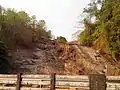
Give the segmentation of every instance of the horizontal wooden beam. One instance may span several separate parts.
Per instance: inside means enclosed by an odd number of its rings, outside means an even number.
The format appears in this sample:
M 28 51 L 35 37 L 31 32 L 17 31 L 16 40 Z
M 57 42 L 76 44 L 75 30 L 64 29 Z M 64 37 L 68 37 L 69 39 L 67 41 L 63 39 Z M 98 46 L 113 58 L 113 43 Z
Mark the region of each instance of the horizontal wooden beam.
M 83 75 L 78 76 L 68 75 L 56 75 L 56 79 L 59 80 L 63 80 L 61 79 L 68 80 L 74 80 L 72 79 L 77 80 L 88 80 L 88 76 L 86 75 L 87 76 Z M 50 75 L 22 75 L 22 78 L 26 78 L 39 79 L 50 79 Z M 17 75 L 11 75 L 7 74 L 9 75 L 5 74 L 0 74 L 0 78 L 17 78 Z M 120 80 L 120 76 L 106 76 L 107 80 Z
M 21 87 L 21 90 L 50 90 L 50 88 L 41 88 L 27 87 Z M 59 88 L 55 90 L 60 90 L 58 89 L 62 90 L 60 89 L 66 89 L 64 90 L 71 88 L 78 88 L 89 89 L 89 87 L 70 87 L 64 86 L 66 87 L 62 86 L 58 86 L 60 87 L 56 86 L 56 88 Z M 116 88 L 120 88 L 120 85 L 114 85 L 108 84 L 107 86 L 107 90 L 115 90 Z M 9 87 L 11 86 L 7 87 L 9 86 L 0 86 L 0 89 L 11 90 L 16 90 L 16 87 L 11 87 L 13 86 Z M 108 85 L 109 85 L 109 86 L 108 87 Z
M 50 75 L 22 75 L 22 78 L 31 78 L 42 79 L 47 78 L 45 79 L 50 79 L 51 78 Z
M 17 78 L 17 75 L 10 75 L 4 74 L 0 74 L 0 78 Z
M 87 74 L 86 76 L 82 75 L 78 76 L 66 75 L 56 75 L 56 87 L 61 87 L 61 88 L 65 87 L 67 88 L 71 87 L 74 88 L 78 88 L 82 87 L 87 88 L 89 87 L 89 80 Z M 22 85 L 32 85 L 30 84 L 35 85 L 43 85 L 50 86 L 50 82 L 51 78 L 50 75 L 23 75 L 21 76 L 22 78 Z M 120 88 L 120 76 L 106 76 L 107 82 L 107 88 L 111 88 L 109 89 L 113 88 L 118 87 Z M 16 84 L 17 80 L 17 75 L 12 75 L 0 74 L 0 83 L 9 84 Z
M 21 90 L 49 90 L 49 88 L 38 88 L 26 87 L 21 87 Z M 12 87 L 0 86 L 0 89 L 9 90 L 16 90 L 16 88 L 14 87 Z

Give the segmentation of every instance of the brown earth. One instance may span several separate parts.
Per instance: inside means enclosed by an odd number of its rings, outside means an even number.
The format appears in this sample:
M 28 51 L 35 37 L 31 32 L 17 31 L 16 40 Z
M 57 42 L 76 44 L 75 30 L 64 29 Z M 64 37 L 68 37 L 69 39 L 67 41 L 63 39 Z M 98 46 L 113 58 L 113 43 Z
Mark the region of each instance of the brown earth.
M 13 70 L 12 69 L 11 73 L 19 73 L 34 74 L 47 74 L 56 72 L 54 73 L 60 73 L 58 74 L 62 73 L 63 70 L 61 70 L 62 65 L 58 65 L 61 63 L 57 57 L 57 51 L 58 43 L 54 41 L 50 40 L 44 41 L 46 40 L 41 40 L 43 41 L 36 42 L 33 48 L 29 48 L 19 47 L 17 49 L 15 53 L 14 51 Z
M 61 56 L 60 54 L 60 59 L 65 62 L 65 72 L 66 74 L 81 75 L 95 74 L 99 74 L 114 75 L 120 75 L 120 65 L 119 67 L 120 62 L 113 59 L 108 53 L 103 53 L 101 50 L 100 55 L 100 57 L 97 57 L 97 60 L 95 57 L 96 50 L 90 47 L 82 46 L 79 44 L 74 43 L 76 44 L 71 43 L 73 44 L 69 43 L 71 44 L 61 45 L 61 46 L 63 50 L 63 52 Z
M 42 40 L 40 41 L 35 43 L 35 45 L 31 48 L 22 47 L 18 47 L 16 51 L 14 53 L 13 68 L 11 72 L 12 73 L 17 73 L 36 74 L 48 74 L 52 73 L 63 74 L 82 75 L 100 73 L 98 74 L 116 75 L 120 75 L 120 65 L 119 67 L 120 62 L 114 60 L 110 55 L 105 53 L 101 53 L 100 57 L 97 58 L 97 61 L 96 59 L 94 55 L 95 55 L 95 49 L 93 49 L 89 47 L 81 46 L 80 43 L 70 44 L 72 43 L 63 44 L 59 43 L 54 40 Z

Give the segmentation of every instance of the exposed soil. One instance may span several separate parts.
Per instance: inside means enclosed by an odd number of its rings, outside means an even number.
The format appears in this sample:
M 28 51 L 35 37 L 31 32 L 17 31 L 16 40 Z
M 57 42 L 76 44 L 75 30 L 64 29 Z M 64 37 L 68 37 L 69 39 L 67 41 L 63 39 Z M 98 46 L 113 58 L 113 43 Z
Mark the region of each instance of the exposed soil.
M 19 73 L 34 74 L 47 74 L 52 73 L 56 72 L 54 73 L 58 73 L 60 74 L 63 70 L 60 69 L 60 67 L 59 63 L 61 63 L 57 57 L 57 42 L 50 40 L 52 41 L 47 41 L 37 42 L 35 46 L 32 48 L 27 48 L 19 47 L 15 53 L 14 54 L 14 66 L 12 72 L 13 73 Z
M 42 41 L 36 42 L 33 48 L 29 48 L 19 47 L 17 49 L 14 53 L 13 71 L 12 69 L 11 73 L 17 73 L 36 74 L 48 74 L 52 73 L 63 74 L 80 75 L 93 74 L 100 73 L 98 74 L 116 75 L 120 75 L 120 69 L 119 62 L 114 60 L 110 55 L 101 53 L 99 58 L 98 56 L 96 60 L 95 56 L 96 50 L 93 49 L 89 47 L 82 46 L 79 44 L 62 44 L 57 42 L 53 40 L 46 40 L 48 41 L 43 40 Z

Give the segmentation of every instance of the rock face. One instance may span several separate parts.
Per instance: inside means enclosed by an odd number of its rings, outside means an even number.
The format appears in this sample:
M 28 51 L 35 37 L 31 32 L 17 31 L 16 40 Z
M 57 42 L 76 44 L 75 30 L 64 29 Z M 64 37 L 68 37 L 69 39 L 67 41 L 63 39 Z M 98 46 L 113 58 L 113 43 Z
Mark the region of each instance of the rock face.
M 13 73 L 19 73 L 34 74 L 47 74 L 55 72 L 56 73 L 60 74 L 63 70 L 61 69 L 59 64 L 60 63 L 61 63 L 59 59 L 57 57 L 57 42 L 51 40 L 47 41 L 37 42 L 34 48 L 32 49 L 18 48 L 16 52 L 14 54 L 15 58 L 14 62 L 14 66 L 12 72 Z M 64 65 L 63 63 L 63 66 L 60 66 L 63 67 Z
M 100 56 L 96 58 L 95 55 L 95 50 L 89 47 L 85 47 L 78 44 L 73 44 L 69 43 L 65 44 L 60 43 L 60 44 L 55 41 L 51 40 L 47 41 L 42 40 L 42 41 L 37 42 L 33 48 L 27 48 L 19 47 L 15 53 L 14 54 L 15 58 L 14 56 L 13 71 L 12 69 L 11 73 L 16 73 L 35 74 L 48 74 L 55 73 L 60 74 L 85 75 L 93 73 L 93 74 L 100 73 L 98 74 L 116 75 L 120 75 L 120 65 L 119 67 L 120 62 L 114 61 L 108 54 L 104 54 L 98 55 Z
M 63 61 L 65 62 L 65 67 L 64 67 L 66 74 L 81 75 L 95 74 L 99 74 L 114 75 L 120 75 L 120 69 L 119 64 L 115 61 L 114 61 L 112 57 L 111 57 L 107 54 L 103 54 L 101 53 L 97 59 L 95 55 L 96 51 L 97 50 L 92 49 L 92 48 L 79 45 L 71 44 L 73 45 L 69 45 L 65 44 L 67 45 L 62 45 L 61 48 L 62 49 L 61 52 L 61 56 L 59 58 Z

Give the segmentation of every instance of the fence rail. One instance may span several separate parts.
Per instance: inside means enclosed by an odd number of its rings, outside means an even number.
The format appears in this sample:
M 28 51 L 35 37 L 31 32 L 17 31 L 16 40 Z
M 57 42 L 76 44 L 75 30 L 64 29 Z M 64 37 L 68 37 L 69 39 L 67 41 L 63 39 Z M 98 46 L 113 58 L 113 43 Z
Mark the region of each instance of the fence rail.
M 15 75 L 10 75 L 0 74 L 0 89 L 11 90 L 41 90 L 39 89 L 44 90 L 54 90 L 56 88 L 81 88 L 93 90 L 91 88 L 91 86 L 92 88 L 91 83 L 94 84 L 94 81 L 89 81 L 92 80 L 89 75 L 87 76 L 82 75 L 78 76 L 66 75 L 52 75 L 54 74 L 50 75 L 19 75 L 21 76 Z M 105 76 L 105 84 L 107 85 L 105 90 L 114 90 L 119 88 L 120 90 L 120 76 Z M 102 90 L 100 89 L 93 89 L 96 90 Z M 91 77 L 94 79 L 96 78 L 94 78 L 95 76 Z M 103 80 L 101 79 L 102 81 L 99 82 L 103 82 Z M 97 82 L 97 79 L 96 80 Z

